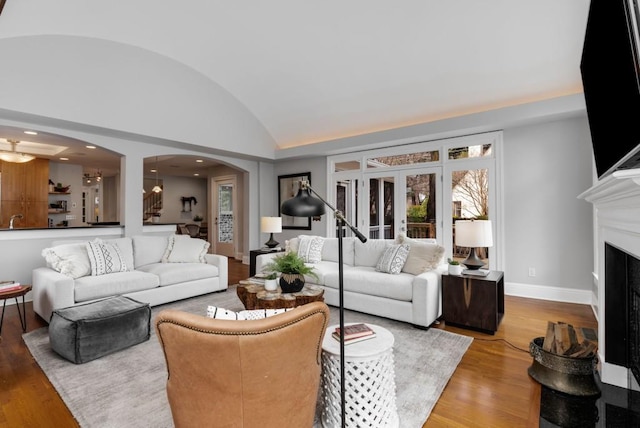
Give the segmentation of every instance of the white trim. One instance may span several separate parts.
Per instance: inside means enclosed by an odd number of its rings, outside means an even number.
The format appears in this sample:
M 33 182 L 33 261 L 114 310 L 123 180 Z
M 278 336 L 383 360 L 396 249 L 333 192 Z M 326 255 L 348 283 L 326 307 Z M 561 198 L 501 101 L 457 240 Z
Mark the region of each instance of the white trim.
M 505 282 L 505 294 L 511 296 L 561 302 L 592 305 L 592 291 L 590 290 L 566 289 L 568 288 L 539 285 Z

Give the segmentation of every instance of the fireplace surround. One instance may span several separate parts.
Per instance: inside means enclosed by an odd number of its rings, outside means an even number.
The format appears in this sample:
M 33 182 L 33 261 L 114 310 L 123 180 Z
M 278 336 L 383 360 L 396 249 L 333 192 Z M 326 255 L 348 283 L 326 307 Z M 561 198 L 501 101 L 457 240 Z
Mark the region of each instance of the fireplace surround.
M 640 339 L 639 335 L 640 327 L 640 259 L 609 243 L 605 243 L 605 339 L 606 361 L 629 369 L 637 383 L 640 379 Z
M 636 275 L 640 258 L 640 169 L 617 171 L 599 182 L 578 197 L 594 204 L 594 289 L 592 306 L 598 322 L 599 347 L 598 351 L 600 380 L 605 383 L 636 391 L 640 391 L 634 372 L 639 375 L 638 358 L 637 328 L 639 299 L 629 294 L 629 288 L 637 290 L 638 285 L 627 285 L 629 277 Z M 632 360 L 635 360 L 636 367 L 632 370 Z M 632 321 L 636 323 L 636 327 L 629 327 Z M 633 346 L 630 335 L 635 335 Z

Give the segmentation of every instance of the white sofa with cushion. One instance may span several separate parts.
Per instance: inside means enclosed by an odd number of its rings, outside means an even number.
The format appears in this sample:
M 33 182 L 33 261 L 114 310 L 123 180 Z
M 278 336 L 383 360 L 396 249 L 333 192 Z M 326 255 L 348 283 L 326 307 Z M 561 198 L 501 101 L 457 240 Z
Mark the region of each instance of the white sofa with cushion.
M 191 238 L 187 235 L 153 236 L 139 236 L 66 243 L 59 243 L 43 250 L 42 254 L 48 266 L 34 269 L 32 275 L 33 309 L 48 323 L 54 310 L 117 295 L 124 295 L 153 306 L 221 290 L 228 289 L 228 257 L 206 253 L 210 244 L 203 240 Z
M 387 240 L 369 239 L 363 244 L 356 238 L 343 238 L 344 282 L 344 308 L 410 323 L 416 326 L 427 328 L 441 315 L 441 275 L 447 268 L 443 263 L 444 249 L 432 239 L 414 240 L 400 235 L 397 240 Z M 326 304 L 339 306 L 338 255 L 338 239 L 301 235 L 287 242 L 287 251 L 295 251 L 313 266 L 318 279 L 311 276 L 305 276 L 306 283 L 320 285 L 325 291 L 324 295 Z M 256 256 L 256 272 L 262 272 L 266 264 L 279 253 L 271 253 Z

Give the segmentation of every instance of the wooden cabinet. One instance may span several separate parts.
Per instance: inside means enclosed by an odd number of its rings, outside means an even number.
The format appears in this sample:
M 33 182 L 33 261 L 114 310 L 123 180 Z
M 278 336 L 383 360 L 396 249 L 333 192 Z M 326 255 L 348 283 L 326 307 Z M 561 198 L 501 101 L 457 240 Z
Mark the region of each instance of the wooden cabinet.
M 503 272 L 497 271 L 492 271 L 485 277 L 463 275 L 459 276 L 442 274 L 443 298 L 443 317 L 448 324 L 494 334 L 497 330 L 504 314 L 504 283 Z
M 48 227 L 47 209 L 48 205 L 48 187 L 49 163 L 47 159 L 38 158 L 26 163 L 1 162 L 0 213 L 0 228 L 8 228 L 11 216 L 17 214 L 22 214 L 24 218 L 14 220 L 14 228 L 44 228 Z

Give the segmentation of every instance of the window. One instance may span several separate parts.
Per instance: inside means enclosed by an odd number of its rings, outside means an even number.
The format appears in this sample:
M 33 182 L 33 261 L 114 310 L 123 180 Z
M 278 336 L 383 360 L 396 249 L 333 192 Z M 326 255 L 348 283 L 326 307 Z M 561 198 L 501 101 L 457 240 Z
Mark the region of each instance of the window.
M 439 161 L 439 150 L 433 150 L 431 151 L 424 151 L 411 153 L 386 156 L 374 157 L 367 159 L 367 168 L 371 169 L 380 168 L 386 168 L 407 165 L 412 165 L 435 162 Z
M 501 269 L 499 241 L 497 237 L 501 228 L 498 207 L 501 203 L 500 187 L 498 170 L 500 157 L 496 155 L 501 147 L 502 135 L 500 131 L 441 140 L 393 146 L 385 148 L 328 157 L 328 170 L 333 171 L 328 180 L 328 200 L 344 208 L 345 217 L 362 233 L 370 238 L 391 239 L 403 233 L 410 237 L 435 239 L 446 248 L 446 257 L 458 257 L 468 252 L 468 248 L 456 248 L 454 240 L 454 220 L 464 218 L 491 219 L 495 246 L 478 250 L 488 262 L 490 269 Z M 326 236 L 335 236 L 334 224 L 330 222 Z M 360 184 L 363 197 L 357 198 Z

